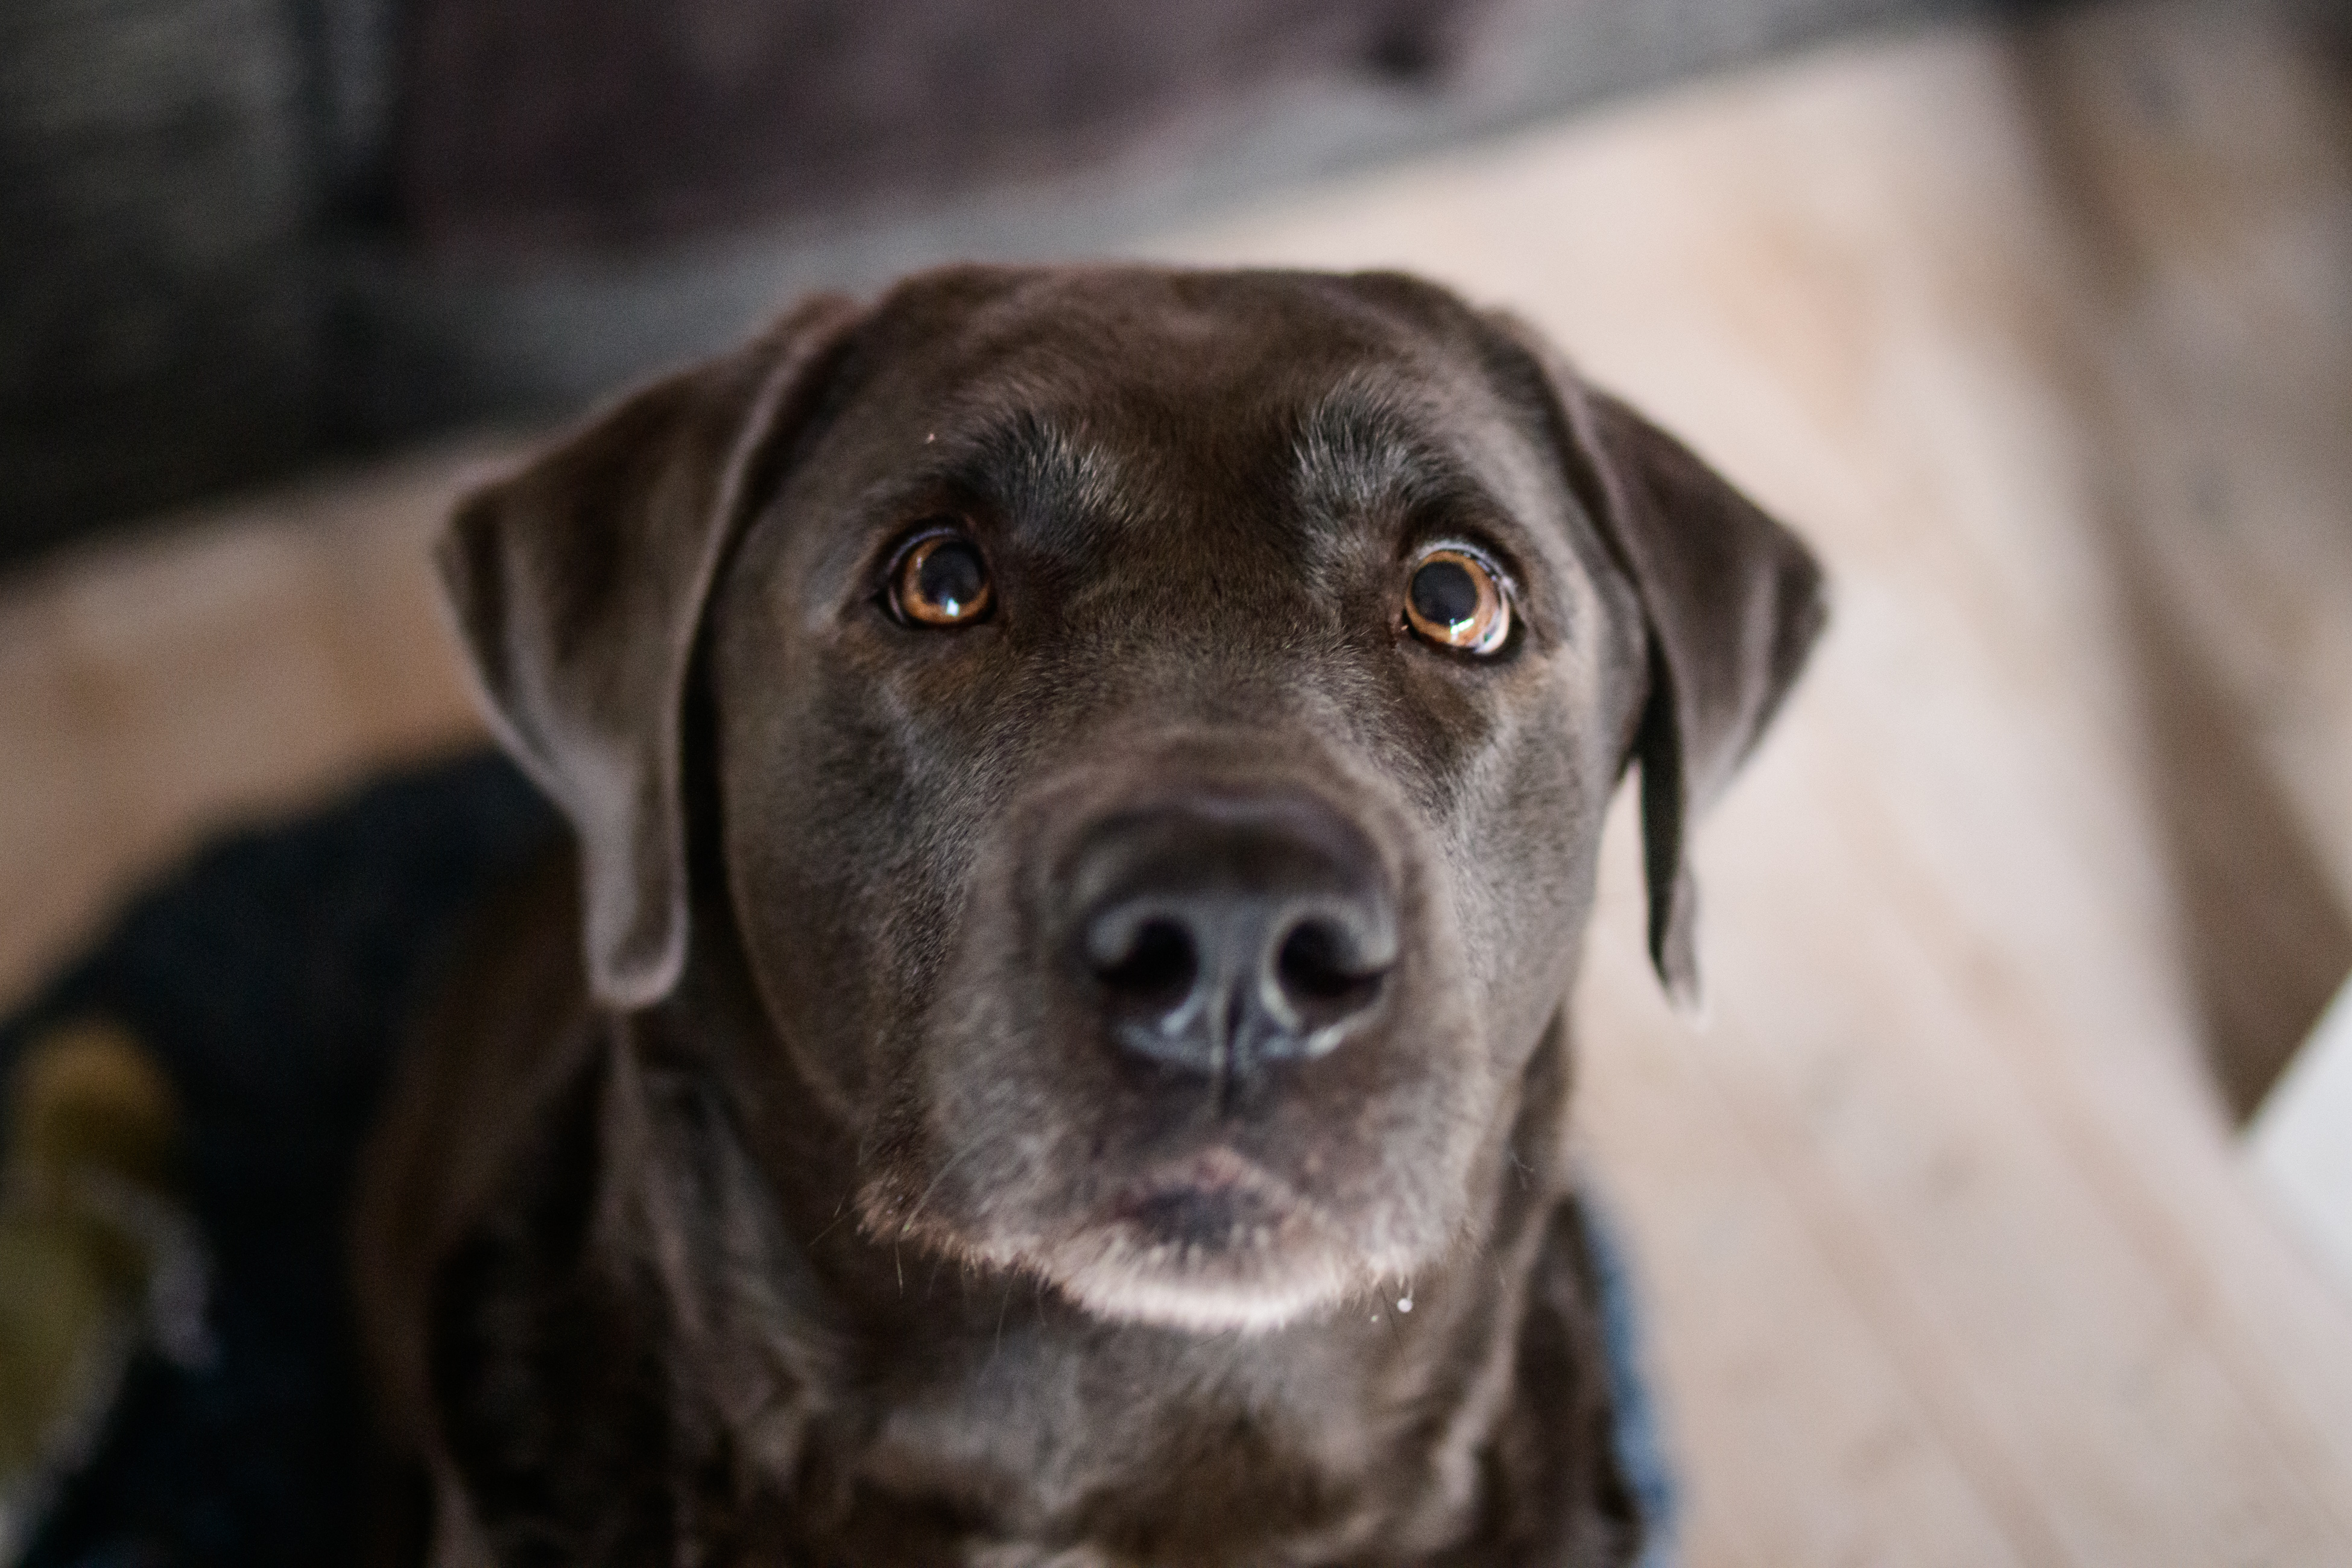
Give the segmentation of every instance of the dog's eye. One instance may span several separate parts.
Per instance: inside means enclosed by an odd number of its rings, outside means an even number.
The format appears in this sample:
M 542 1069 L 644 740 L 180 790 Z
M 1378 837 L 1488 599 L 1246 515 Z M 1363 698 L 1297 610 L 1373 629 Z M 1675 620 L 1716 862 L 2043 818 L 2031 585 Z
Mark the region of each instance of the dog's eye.
M 927 626 L 950 626 L 971 623 L 986 614 L 993 597 L 985 561 L 974 542 L 959 532 L 941 531 L 920 536 L 903 548 L 891 572 L 892 600 L 902 620 Z
M 1438 646 L 1483 657 L 1501 649 L 1512 628 L 1509 603 L 1493 568 L 1475 554 L 1459 548 L 1439 546 L 1418 558 L 1408 584 L 1405 606 L 1406 622 L 1417 636 Z

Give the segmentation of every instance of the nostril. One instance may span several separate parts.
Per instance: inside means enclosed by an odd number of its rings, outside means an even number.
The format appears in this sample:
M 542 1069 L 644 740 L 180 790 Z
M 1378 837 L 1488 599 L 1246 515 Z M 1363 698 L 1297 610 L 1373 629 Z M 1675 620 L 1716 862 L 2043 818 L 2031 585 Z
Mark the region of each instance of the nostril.
M 1335 1022 L 1367 1007 L 1377 994 L 1387 965 L 1364 962 L 1358 944 L 1345 930 L 1328 919 L 1309 919 L 1297 925 L 1285 937 L 1277 955 L 1276 972 L 1282 989 L 1309 1028 Z
M 1150 1008 L 1171 1009 L 1189 996 L 1198 973 L 1199 958 L 1192 936 L 1177 921 L 1161 918 L 1144 921 L 1136 928 L 1122 952 L 1110 954 L 1090 953 L 1096 976 L 1109 990 L 1132 1002 Z
M 1341 994 L 1354 984 L 1357 977 L 1348 973 L 1341 962 L 1341 937 L 1328 923 L 1311 921 L 1296 927 L 1284 942 L 1278 958 L 1278 972 L 1286 989 L 1306 997 L 1333 997 Z

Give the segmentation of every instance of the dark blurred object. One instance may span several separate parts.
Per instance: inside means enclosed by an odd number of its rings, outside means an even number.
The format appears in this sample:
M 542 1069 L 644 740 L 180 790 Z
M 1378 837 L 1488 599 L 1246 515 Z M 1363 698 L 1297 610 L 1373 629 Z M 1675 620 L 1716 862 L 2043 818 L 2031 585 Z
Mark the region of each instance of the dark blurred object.
M 162 1071 L 183 1144 L 173 1183 L 212 1261 L 209 1296 L 193 1350 L 160 1333 L 132 1357 L 101 1426 L 76 1435 L 76 1460 L 26 1559 L 30 1564 L 237 1564 L 248 1568 L 346 1561 L 365 1507 L 364 1439 L 343 1272 L 343 1218 L 352 1164 L 410 1005 L 484 887 L 547 844 L 558 828 L 551 810 L 504 760 L 481 755 L 378 784 L 306 820 L 218 843 L 131 907 L 95 949 L 0 1029 L 0 1077 L 19 1091 L 40 1076 L 26 1072 L 81 1020 L 105 1018 Z M 55 1151 L 26 1145 L 37 1120 L 16 1106 L 0 1169 L 58 1165 Z M 51 1267 L 59 1279 L 79 1266 L 77 1254 Z
M 275 0 L 11 0 L 0 8 L 0 555 L 18 556 L 111 516 L 279 471 L 309 452 L 320 434 L 305 404 L 320 376 L 311 181 L 301 97 L 307 77 Z
M 2046 8 L 2044 0 L 1161 0 L 1147 7 L 1068 0 L 14 0 L 0 8 L 0 563 L 21 558 L 105 521 L 268 476 L 323 454 L 359 450 L 485 418 L 551 414 L 677 359 L 717 350 L 802 287 L 864 284 L 949 257 L 1010 259 L 1116 248 L 1129 236 L 1243 193 L 1438 145 L 1858 26 Z
M 1092 0 L 933 0 L 893 6 L 865 0 L 414 0 L 415 48 L 399 148 L 401 186 L 418 235 L 429 247 L 553 248 L 566 242 L 668 239 L 799 213 L 873 205 L 877 198 L 943 199 L 982 181 L 1050 174 L 1096 163 L 1181 113 L 1229 108 L 1270 87 L 1336 76 L 1438 91 L 1496 0 L 1201 0 L 1126 6 Z

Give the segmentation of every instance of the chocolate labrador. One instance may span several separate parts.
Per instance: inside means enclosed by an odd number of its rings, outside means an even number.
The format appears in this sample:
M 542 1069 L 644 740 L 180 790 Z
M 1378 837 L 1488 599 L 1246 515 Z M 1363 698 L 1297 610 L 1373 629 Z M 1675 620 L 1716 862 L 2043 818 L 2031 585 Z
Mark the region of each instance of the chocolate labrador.
M 1696 985 L 1686 831 L 1774 713 L 1822 622 L 1820 574 L 1806 550 L 1682 447 L 1578 377 L 1524 328 L 1408 277 L 1115 268 L 934 271 L 867 305 L 813 299 L 742 351 L 640 391 L 458 511 L 438 560 L 488 710 L 506 745 L 568 815 L 578 847 L 496 908 L 417 1047 L 373 1155 L 359 1231 L 360 1292 L 389 1436 L 430 1496 L 413 1549 L 443 1564 L 1595 1564 L 1630 1562 L 1643 1528 L 1615 1459 L 1583 1229 L 1561 1142 L 1571 1076 L 1565 1018 L 1606 800 L 1638 763 L 1655 963 L 1678 995 Z

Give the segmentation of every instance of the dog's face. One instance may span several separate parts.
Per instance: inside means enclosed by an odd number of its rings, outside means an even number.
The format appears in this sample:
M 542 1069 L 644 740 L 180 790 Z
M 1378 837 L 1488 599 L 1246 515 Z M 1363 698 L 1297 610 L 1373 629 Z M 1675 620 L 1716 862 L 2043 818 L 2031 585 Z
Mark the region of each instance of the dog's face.
M 1644 425 L 1562 383 L 1512 331 L 1409 279 L 1124 271 L 933 274 L 864 312 L 799 322 L 755 353 L 625 407 L 576 445 L 593 463 L 476 502 L 446 559 L 491 696 L 516 745 L 583 827 L 593 975 L 610 999 L 642 1003 L 674 980 L 685 942 L 685 801 L 709 801 L 718 874 L 779 1048 L 860 1151 L 852 1185 L 863 1224 L 981 1266 L 1032 1272 L 1099 1315 L 1198 1329 L 1270 1327 L 1434 1267 L 1467 1237 L 1503 1164 L 1523 1071 L 1567 989 L 1607 795 L 1637 749 L 1645 768 L 1661 963 L 1687 971 L 1682 814 L 1764 721 L 1819 618 L 1811 564 L 1784 535 Z M 683 690 L 707 692 L 708 789 L 685 787 Z M 1676 650 L 1693 616 L 1729 651 Z M 598 531 L 575 518 L 635 508 Z
M 1633 731 L 1643 638 L 1638 601 L 1572 498 L 1529 410 L 1510 408 L 1464 340 L 1415 293 L 1255 278 L 1165 278 L 908 289 L 879 315 L 835 380 L 838 405 L 752 525 L 712 609 L 709 638 L 726 867 L 751 962 L 786 1047 L 864 1135 L 859 1207 L 867 1223 L 991 1265 L 1033 1269 L 1098 1311 L 1208 1327 L 1268 1323 L 1432 1263 L 1467 1218 L 1473 1163 L 1496 1147 L 1520 1068 L 1559 998 L 1592 876 L 1593 828 Z

